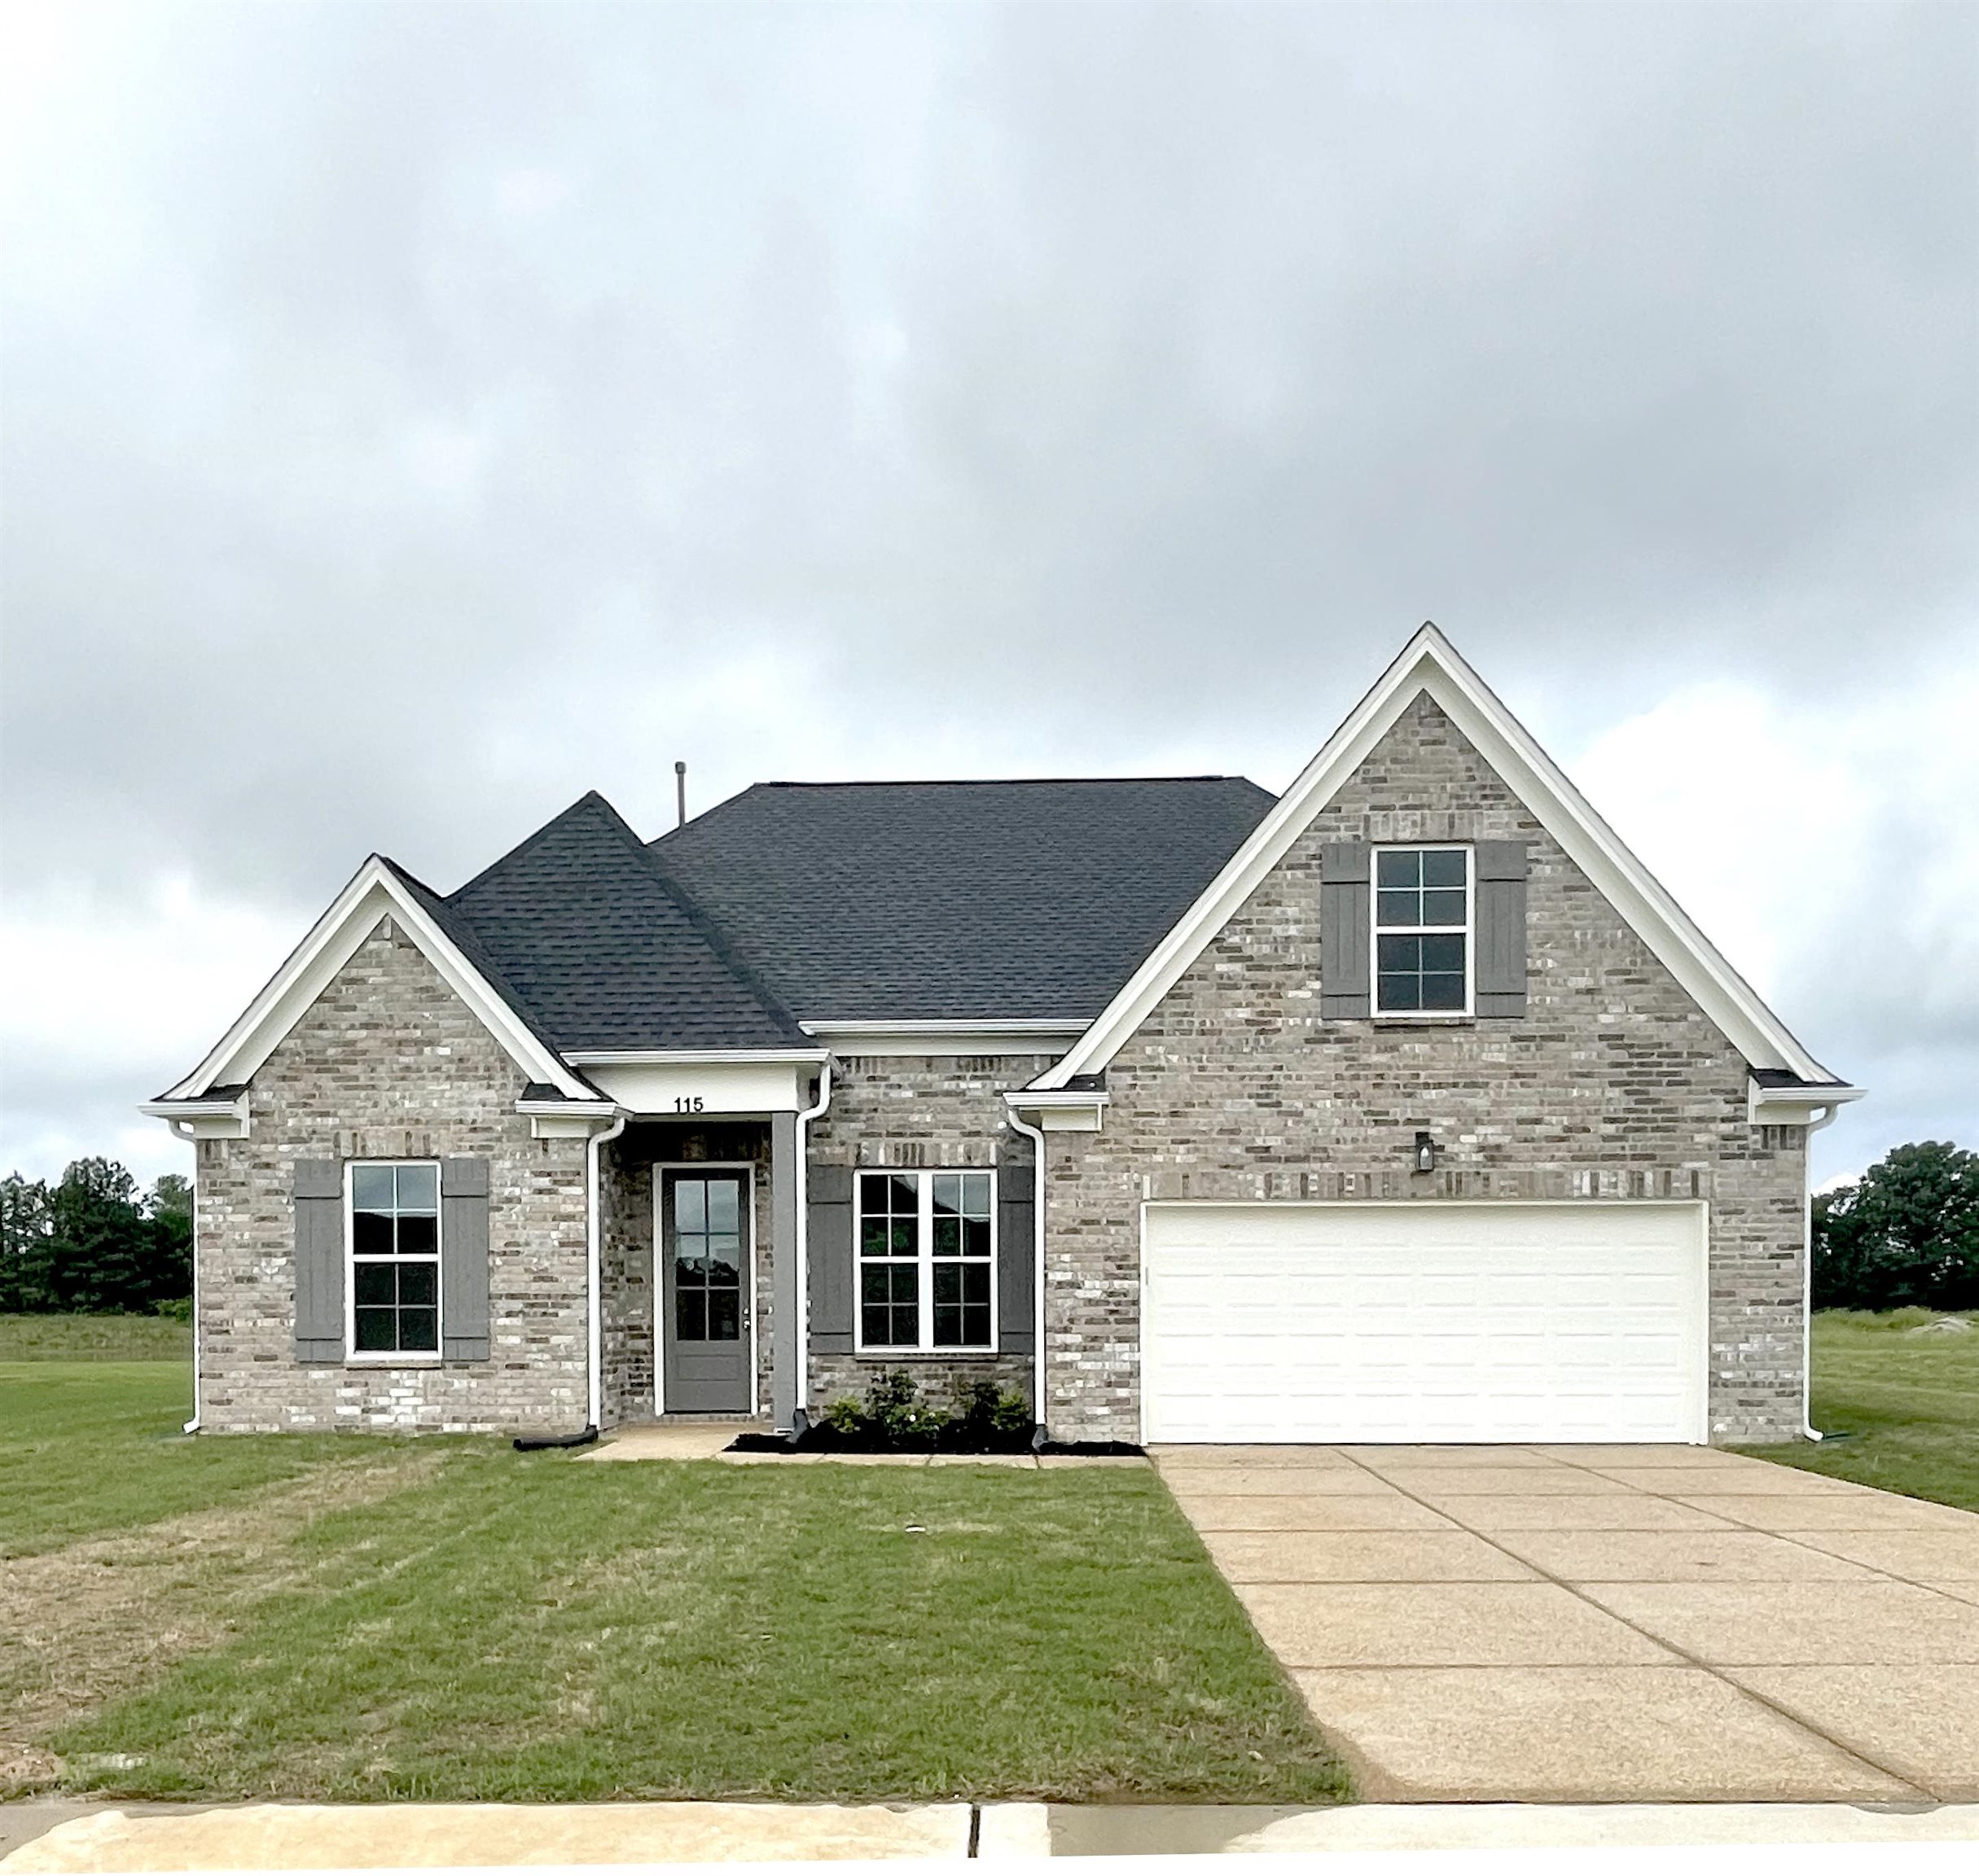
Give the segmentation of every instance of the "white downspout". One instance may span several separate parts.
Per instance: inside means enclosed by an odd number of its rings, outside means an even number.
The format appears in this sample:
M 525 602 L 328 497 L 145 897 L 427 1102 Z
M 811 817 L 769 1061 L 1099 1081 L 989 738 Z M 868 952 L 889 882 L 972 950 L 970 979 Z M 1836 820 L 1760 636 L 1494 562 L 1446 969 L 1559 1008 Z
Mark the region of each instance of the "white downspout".
M 827 1111 L 832 1094 L 832 1064 L 828 1057 L 820 1067 L 818 1101 L 810 1107 L 800 1109 L 796 1116 L 795 1143 L 796 1163 L 796 1382 L 794 1403 L 796 1412 L 805 1412 L 808 1402 L 809 1339 L 808 1233 L 808 1124 Z
M 1031 1140 L 1034 1147 L 1033 1199 L 1034 1209 L 1033 1337 L 1033 1417 L 1040 1428 L 1046 1420 L 1045 1250 L 1046 1209 L 1046 1142 L 1042 1130 L 1024 1121 L 1013 1107 L 1008 1110 L 1008 1120 L 1014 1129 Z
M 1811 1168 L 1804 1168 L 1805 1194 L 1803 1263 L 1804 1266 L 1802 1407 L 1800 1431 L 1803 1437 L 1819 1443 L 1823 1435 L 1811 1426 L 1811 1338 L 1813 1254 Z M 1808 1139 L 1836 1118 L 1841 1104 L 1833 1102 L 1823 1110 L 1819 1120 L 1809 1122 L 1805 1131 Z
M 609 1128 L 590 1135 L 587 1142 L 587 1244 L 588 1317 L 587 1330 L 588 1427 L 602 1435 L 602 1350 L 601 1151 L 603 1145 L 622 1133 L 630 1116 L 621 1109 Z
M 191 1242 L 194 1412 L 181 1429 L 183 1434 L 192 1435 L 201 1431 L 202 1392 L 201 1330 L 200 1306 L 200 1252 L 198 1221 L 198 1143 L 185 1121 L 171 1118 L 167 1124 L 174 1137 L 195 1146 L 194 1176 L 191 1183 L 192 1238 Z

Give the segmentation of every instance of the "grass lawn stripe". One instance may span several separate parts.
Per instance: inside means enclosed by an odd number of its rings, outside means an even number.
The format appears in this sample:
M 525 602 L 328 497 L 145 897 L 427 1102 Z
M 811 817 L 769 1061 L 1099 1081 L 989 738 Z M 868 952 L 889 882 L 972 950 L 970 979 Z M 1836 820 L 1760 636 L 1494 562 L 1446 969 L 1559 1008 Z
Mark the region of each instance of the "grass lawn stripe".
M 1927 1310 L 1907 1309 L 1889 1313 L 1823 1312 L 1813 1318 L 1813 1420 L 1817 1429 L 1848 1436 L 1830 1443 L 1740 1449 L 1779 1463 L 1979 1512 L 1979 1333 L 1913 1335 L 1910 1331 L 1934 1319 Z
M 612 1468 L 461 1453 L 432 1484 L 318 1519 L 294 1541 L 314 1563 L 305 1587 L 269 1598 L 227 1646 L 181 1663 L 149 1690 L 61 1733 L 51 1742 L 66 1757 L 135 1753 L 144 1764 L 109 1775 L 122 1795 L 420 1798 L 1142 1796 L 1313 1803 L 1342 1794 L 1343 1776 L 1155 1479 L 1137 1472 L 976 1473 L 659 1466 Z

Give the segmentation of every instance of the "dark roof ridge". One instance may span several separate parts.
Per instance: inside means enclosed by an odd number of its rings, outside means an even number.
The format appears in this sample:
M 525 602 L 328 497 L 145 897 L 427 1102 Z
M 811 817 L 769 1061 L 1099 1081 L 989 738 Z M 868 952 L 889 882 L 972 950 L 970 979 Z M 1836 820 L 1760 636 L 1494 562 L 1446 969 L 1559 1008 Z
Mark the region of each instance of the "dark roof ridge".
M 586 791 L 454 889 L 446 898 L 450 901 L 462 898 L 499 869 L 534 848 L 554 831 L 576 816 L 579 811 L 595 803 L 620 826 L 627 826 L 613 805 L 595 787 Z
M 842 788 L 936 787 L 961 788 L 1090 786 L 1137 786 L 1162 782 L 1241 782 L 1269 794 L 1248 777 L 1205 772 L 1185 775 L 1033 776 L 1003 778 L 919 778 L 816 781 L 771 780 L 753 783 L 750 788 L 815 789 Z
M 603 809 L 611 826 L 621 835 L 630 853 L 674 903 L 707 947 L 796 1043 L 812 1046 L 789 1008 L 770 988 L 753 964 L 737 951 L 731 937 L 664 867 L 637 833 L 607 799 L 594 789 L 565 813 L 594 800 Z

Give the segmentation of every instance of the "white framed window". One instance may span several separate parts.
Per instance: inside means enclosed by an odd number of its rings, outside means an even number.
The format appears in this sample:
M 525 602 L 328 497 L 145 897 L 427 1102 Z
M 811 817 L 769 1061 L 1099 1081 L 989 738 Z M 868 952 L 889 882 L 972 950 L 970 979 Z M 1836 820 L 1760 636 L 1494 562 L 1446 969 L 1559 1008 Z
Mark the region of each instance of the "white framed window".
M 857 1348 L 862 1352 L 994 1349 L 996 1342 L 994 1174 L 984 1170 L 860 1172 L 857 1178 L 855 1229 L 858 1285 Z
M 395 1360 L 407 1356 L 437 1358 L 441 1352 L 439 1299 L 440 1221 L 438 1164 L 426 1162 L 353 1162 L 350 1170 L 347 1243 L 349 1250 L 347 1348 L 355 1360 Z
M 1458 844 L 1376 848 L 1374 853 L 1373 928 L 1374 1015 L 1468 1015 L 1472 1010 L 1474 892 L 1472 849 Z

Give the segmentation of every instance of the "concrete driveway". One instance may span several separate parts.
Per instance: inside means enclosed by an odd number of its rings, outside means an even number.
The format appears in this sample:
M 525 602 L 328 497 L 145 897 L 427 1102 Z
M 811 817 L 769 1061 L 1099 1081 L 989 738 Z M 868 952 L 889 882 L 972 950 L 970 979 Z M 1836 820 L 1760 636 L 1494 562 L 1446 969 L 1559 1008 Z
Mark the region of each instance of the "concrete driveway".
M 1979 1799 L 1979 1516 L 1710 1449 L 1687 1447 L 1395 1447 L 1157 1448 L 1160 1473 L 1370 1799 L 1925 1801 Z

